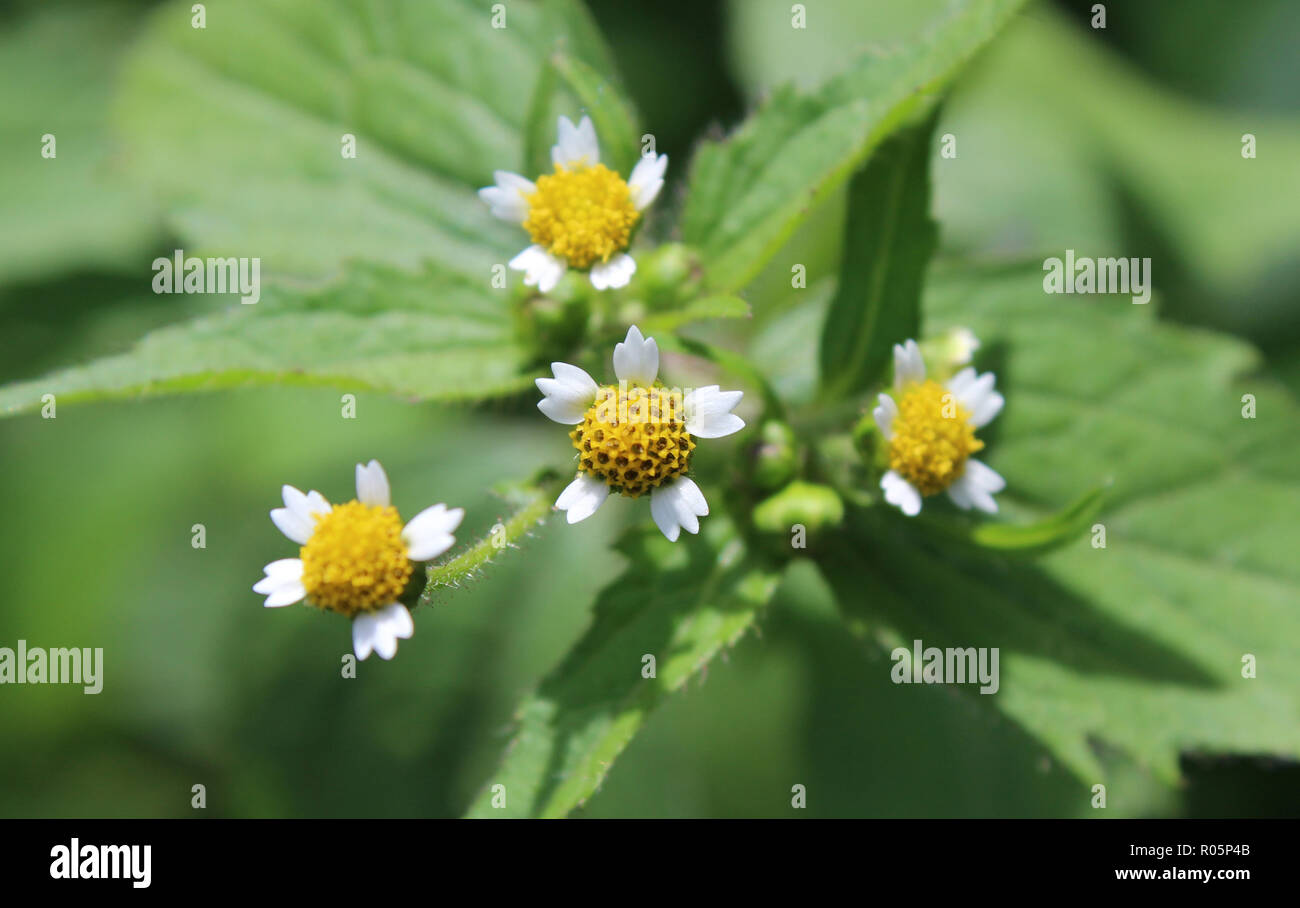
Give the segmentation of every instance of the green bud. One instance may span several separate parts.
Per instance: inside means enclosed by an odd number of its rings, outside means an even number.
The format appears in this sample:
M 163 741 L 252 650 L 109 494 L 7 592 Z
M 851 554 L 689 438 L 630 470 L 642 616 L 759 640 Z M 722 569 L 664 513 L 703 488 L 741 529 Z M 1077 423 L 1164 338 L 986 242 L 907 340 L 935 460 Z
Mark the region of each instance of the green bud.
M 633 295 L 641 298 L 649 311 L 656 311 L 675 308 L 697 295 L 699 282 L 699 266 L 697 257 L 693 251 L 681 244 L 666 244 L 651 252 L 638 258 L 638 266 L 633 287 Z
M 520 300 L 516 313 L 520 336 L 533 339 L 536 349 L 549 355 L 549 351 L 566 350 L 580 344 L 586 335 L 590 313 L 590 285 L 584 278 L 580 283 L 571 271 L 547 296 L 527 295 Z M 535 293 L 534 288 L 527 288 L 530 294 Z
M 774 495 L 763 501 L 753 511 L 754 526 L 765 532 L 788 534 L 796 525 L 801 525 L 811 532 L 840 525 L 844 516 L 844 505 L 839 495 L 831 487 L 796 480 Z
M 760 437 L 753 450 L 753 481 L 760 488 L 766 490 L 778 489 L 794 478 L 798 464 L 798 454 L 794 432 L 786 423 L 775 420 L 769 420 L 761 426 Z
M 960 327 L 952 329 L 944 334 L 924 339 L 919 344 L 924 359 L 927 365 L 929 376 L 937 381 L 945 381 L 966 365 L 970 364 L 974 351 L 981 345 L 978 339 L 969 329 Z
M 642 277 L 648 287 L 653 290 L 674 290 L 682 285 L 691 277 L 695 267 L 694 256 L 686 246 L 674 243 L 661 246 L 648 256 Z
M 872 413 L 866 412 L 859 420 L 854 427 L 851 434 L 853 447 L 859 454 L 864 462 L 872 463 L 883 441 Z

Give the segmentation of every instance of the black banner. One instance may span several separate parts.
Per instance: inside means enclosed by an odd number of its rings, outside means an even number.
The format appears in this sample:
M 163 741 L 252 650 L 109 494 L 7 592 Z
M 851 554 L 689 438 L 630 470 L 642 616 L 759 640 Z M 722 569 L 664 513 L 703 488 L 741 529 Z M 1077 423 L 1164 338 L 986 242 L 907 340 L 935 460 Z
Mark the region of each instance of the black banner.
M 551 888 L 563 877 L 566 890 L 612 874 L 630 882 L 652 876 L 667 898 L 671 880 L 709 874 L 720 888 L 743 891 L 773 874 L 791 881 L 816 878 L 818 887 L 840 879 L 865 893 L 906 883 L 930 891 L 995 886 L 998 891 L 1041 891 L 1044 885 L 1180 896 L 1194 890 L 1228 897 L 1258 883 L 1282 885 L 1291 877 L 1294 821 L 1161 820 L 1063 821 L 958 820 L 768 821 L 579 821 L 541 825 L 521 821 L 235 820 L 31 820 L 0 823 L 5 842 L 0 868 L 6 893 L 32 888 L 130 893 L 205 894 L 288 891 L 332 895 L 424 890 L 435 900 L 463 881 Z

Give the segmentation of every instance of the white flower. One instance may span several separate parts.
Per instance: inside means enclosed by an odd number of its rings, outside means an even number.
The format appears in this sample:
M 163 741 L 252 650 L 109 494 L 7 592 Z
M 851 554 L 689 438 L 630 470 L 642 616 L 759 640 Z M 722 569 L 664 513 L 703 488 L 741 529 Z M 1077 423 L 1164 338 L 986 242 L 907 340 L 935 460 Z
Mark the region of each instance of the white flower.
M 463 508 L 449 509 L 442 503 L 423 510 L 403 526 L 391 502 L 389 482 L 379 462 L 356 466 L 356 500 L 334 507 L 316 490 L 305 494 L 288 484 L 282 488 L 284 507 L 270 511 L 272 522 L 292 541 L 301 545 L 300 557 L 277 560 L 264 567 L 265 576 L 252 590 L 266 596 L 266 607 L 281 607 L 305 600 L 353 619 L 353 648 L 358 659 L 366 659 L 372 651 L 387 661 L 396 653 L 398 639 L 411 638 L 414 629 L 411 614 L 399 600 L 413 573 L 413 562 L 430 561 L 454 545 L 453 533 L 464 517 Z
M 579 470 L 574 481 L 563 490 L 555 504 L 572 524 L 590 517 L 614 491 L 633 498 L 649 492 L 654 522 L 670 541 L 677 541 L 682 529 L 694 534 L 699 532 L 699 518 L 708 515 L 708 505 L 698 485 L 686 475 L 697 438 L 717 438 L 739 431 L 746 423 L 731 411 L 741 402 L 743 391 L 722 392 L 717 384 L 683 392 L 656 384 L 659 366 L 659 346 L 633 325 L 613 352 L 613 366 L 620 385 L 599 386 L 583 369 L 564 363 L 552 363 L 553 377 L 535 380 L 543 396 L 537 407 L 553 421 L 577 427 L 569 434 L 578 452 Z
M 984 463 L 970 456 L 984 446 L 975 436 L 975 430 L 989 423 L 1002 409 L 1005 399 L 994 389 L 995 377 L 991 372 L 978 375 L 973 367 L 961 370 L 944 385 L 926 378 L 926 367 L 915 340 L 894 347 L 894 394 L 881 393 L 872 415 L 889 447 L 890 470 L 883 475 L 880 485 L 886 501 L 913 517 L 921 511 L 922 498 L 944 490 L 958 507 L 996 513 L 998 508 L 993 496 L 1005 488 L 1005 479 Z
M 641 158 L 626 181 L 601 163 L 595 128 L 585 115 L 577 126 L 561 115 L 557 125 L 558 139 L 551 152 L 555 173 L 539 176 L 537 183 L 517 174 L 500 170 L 494 172 L 495 185 L 478 190 L 480 196 L 497 218 L 524 226 L 534 242 L 509 261 L 510 268 L 524 272 L 524 283 L 546 294 L 556 286 L 569 267 L 588 271 L 591 284 L 598 290 L 625 287 L 637 269 L 634 259 L 625 252 L 642 213 L 654 200 L 662 189 L 668 156 L 653 154 Z

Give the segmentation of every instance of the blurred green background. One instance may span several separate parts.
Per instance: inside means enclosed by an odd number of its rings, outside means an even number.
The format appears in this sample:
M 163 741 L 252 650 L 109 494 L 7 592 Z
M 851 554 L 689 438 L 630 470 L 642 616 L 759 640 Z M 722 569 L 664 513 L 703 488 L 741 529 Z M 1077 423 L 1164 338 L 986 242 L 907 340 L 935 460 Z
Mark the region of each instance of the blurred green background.
M 468 508 L 462 539 L 485 532 L 503 507 L 481 489 L 565 456 L 567 440 L 533 415 L 531 401 L 479 410 L 436 408 L 359 393 L 356 420 L 341 420 L 338 390 L 258 390 L 199 397 L 63 407 L 54 421 L 31 415 L 0 421 L 0 542 L 5 568 L 0 604 L 0 645 L 104 647 L 104 692 L 91 697 L 70 686 L 0 687 L 0 816 L 191 816 L 191 785 L 207 786 L 207 816 L 457 816 L 492 775 L 516 703 L 582 632 L 593 595 L 620 567 L 606 547 L 633 510 L 608 508 L 580 526 L 547 525 L 476 584 L 416 613 L 417 632 L 391 663 L 361 663 L 362 684 L 339 677 L 350 640 L 346 622 L 291 609 L 266 612 L 250 589 L 265 562 L 291 554 L 267 517 L 283 482 L 348 497 L 353 463 L 375 457 L 387 467 L 403 514 L 440 499 Z M 1216 327 L 1262 344 L 1273 373 L 1300 389 L 1300 280 L 1294 162 L 1300 159 L 1300 113 L 1295 106 L 1300 20 L 1283 0 L 1240 4 L 1154 0 L 1111 6 L 1105 32 L 1086 29 L 1091 3 L 1037 5 L 963 78 L 938 127 L 975 152 L 936 172 L 936 209 L 945 255 L 992 260 L 1086 245 L 1159 250 L 1178 267 L 1157 277 L 1165 317 Z M 1090 792 L 1021 731 L 959 691 L 892 686 L 885 661 L 848 637 L 815 571 L 795 570 L 755 635 L 654 715 L 584 812 L 593 816 L 787 816 L 791 785 L 805 784 L 814 816 L 1088 816 Z M 26 3 L 0 6 L 0 69 L 9 99 L 0 117 L 0 380 L 12 381 L 125 348 L 145 330 L 227 305 L 211 298 L 152 296 L 147 262 L 174 247 L 158 211 L 114 182 L 111 154 L 54 187 L 32 170 L 32 144 L 50 120 L 101 130 L 116 64 L 152 3 Z M 810 29 L 792 39 L 785 1 L 591 3 L 632 95 L 681 178 L 697 137 L 732 126 L 776 83 L 815 84 L 863 46 L 905 41 L 945 8 L 943 0 L 908 3 L 810 2 Z M 1300 808 L 1300 770 L 1264 758 L 1187 756 L 1187 787 L 1172 791 L 1113 753 L 1110 815 L 1295 814 Z M 1205 172 L 1208 129 L 1253 130 L 1273 136 L 1262 179 L 1181 194 Z M 808 262 L 838 256 L 836 199 L 793 240 Z M 830 6 L 854 9 L 855 30 L 816 28 Z M 760 330 L 780 302 L 752 294 Z M 1142 139 L 1131 126 L 1154 118 L 1160 137 Z M 191 526 L 205 524 L 207 548 L 191 548 Z M 1215 191 L 1246 200 L 1228 209 Z

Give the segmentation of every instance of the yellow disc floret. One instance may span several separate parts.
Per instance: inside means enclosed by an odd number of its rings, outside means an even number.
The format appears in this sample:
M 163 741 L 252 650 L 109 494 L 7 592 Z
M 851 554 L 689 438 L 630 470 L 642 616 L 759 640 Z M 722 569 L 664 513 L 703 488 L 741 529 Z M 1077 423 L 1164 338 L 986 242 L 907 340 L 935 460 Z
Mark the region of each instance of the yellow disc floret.
M 629 387 L 621 395 L 618 387 L 607 386 L 599 389 L 595 403 L 586 413 L 583 421 L 569 434 L 579 454 L 581 471 L 604 481 L 611 489 L 629 497 L 637 497 L 686 472 L 695 444 L 685 427 L 682 393 L 662 388 Z
M 627 248 L 632 230 L 640 216 L 632 202 L 629 187 L 622 177 L 602 164 L 567 169 L 557 164 L 554 174 L 538 178 L 536 192 L 528 196 L 529 213 L 524 225 L 534 242 L 566 261 L 572 268 L 585 269 L 598 262 L 607 262 L 611 256 Z
M 902 476 L 923 495 L 932 495 L 945 489 L 963 474 L 968 457 L 985 446 L 975 437 L 969 411 L 961 407 L 953 393 L 935 381 L 930 380 L 907 387 L 898 402 L 899 412 L 892 425 L 893 435 L 889 443 L 889 467 Z
M 336 507 L 328 513 L 320 516 L 312 534 L 299 553 L 303 563 L 302 581 L 310 601 L 317 606 L 350 616 L 385 606 L 397 600 L 405 589 L 413 571 L 406 544 L 401 537 L 403 527 L 395 507 L 373 506 L 353 501 Z

